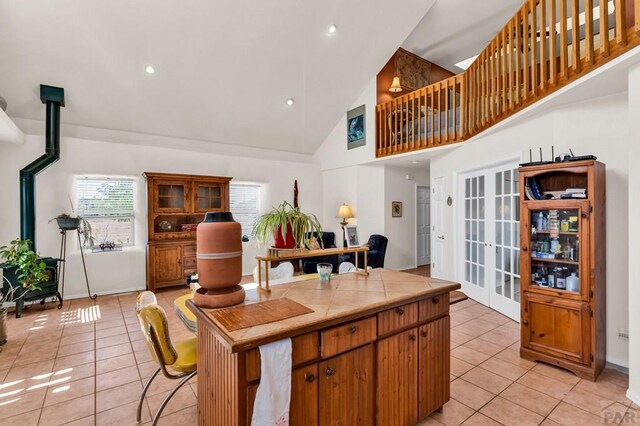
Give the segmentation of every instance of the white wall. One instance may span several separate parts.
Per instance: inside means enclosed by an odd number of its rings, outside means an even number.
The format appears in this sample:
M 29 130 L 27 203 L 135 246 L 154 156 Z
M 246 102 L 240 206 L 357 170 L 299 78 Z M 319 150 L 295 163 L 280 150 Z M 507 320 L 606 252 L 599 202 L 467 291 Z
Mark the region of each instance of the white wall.
M 446 183 L 446 196 L 451 195 L 455 201 L 453 207 L 445 207 L 445 251 L 444 262 L 446 274 L 443 278 L 458 280 L 456 266 L 460 261 L 455 243 L 457 223 L 454 218 L 457 196 L 455 192 L 456 173 L 495 164 L 502 161 L 520 157 L 526 152 L 527 160 L 529 147 L 535 151 L 542 145 L 546 158 L 550 157 L 552 144 L 556 154 L 567 152 L 570 147 L 575 154 L 593 154 L 606 164 L 607 170 L 607 319 L 607 360 L 616 364 L 629 366 L 628 343 L 618 338 L 618 329 L 629 327 L 629 313 L 626 307 L 629 294 L 628 285 L 628 254 L 624 248 L 628 246 L 629 215 L 628 211 L 629 173 L 628 146 L 632 143 L 627 116 L 627 94 L 623 93 L 591 100 L 540 114 L 518 124 L 506 127 L 474 141 L 432 160 L 431 165 L 431 179 L 444 175 Z
M 36 179 L 37 205 L 36 233 L 38 251 L 42 254 L 56 256 L 59 252 L 60 236 L 56 226 L 47 222 L 60 213 L 70 211 L 68 196 L 73 194 L 74 177 L 86 175 L 116 175 L 135 179 L 135 246 L 125 248 L 122 252 L 88 253 L 86 258 L 91 287 L 94 292 L 103 293 L 145 288 L 146 209 L 144 171 L 229 176 L 234 178 L 233 182 L 256 182 L 264 185 L 266 203 L 260 208 L 267 210 L 285 200 L 292 201 L 294 179 L 298 179 L 301 209 L 322 217 L 322 178 L 318 164 L 257 159 L 246 156 L 231 156 L 141 145 L 122 144 L 74 138 L 61 138 L 61 159 L 40 174 Z M 44 139 L 40 136 L 28 135 L 24 144 L 0 144 L 0 200 L 5 201 L 0 213 L 0 242 L 5 243 L 19 235 L 19 194 L 18 171 L 44 152 Z M 85 294 L 82 271 L 76 239 L 72 237 L 69 242 L 65 296 L 81 296 Z M 252 244 L 245 244 L 243 267 L 245 273 L 249 273 L 253 268 L 257 251 Z
M 638 284 L 640 275 L 640 246 L 638 242 L 640 238 L 640 187 L 640 168 L 636 166 L 629 169 L 629 186 L 628 213 L 629 217 L 628 242 L 628 258 L 634 260 L 628 264 L 629 287 L 628 300 L 630 341 L 629 342 L 629 389 L 626 395 L 637 404 L 640 404 L 640 288 Z M 629 104 L 628 119 L 631 124 L 631 134 L 636 135 L 640 134 L 640 80 L 640 65 L 630 70 L 628 100 Z M 635 163 L 640 156 L 640 144 L 636 142 L 629 144 L 628 158 Z M 620 251 L 624 251 L 621 245 Z

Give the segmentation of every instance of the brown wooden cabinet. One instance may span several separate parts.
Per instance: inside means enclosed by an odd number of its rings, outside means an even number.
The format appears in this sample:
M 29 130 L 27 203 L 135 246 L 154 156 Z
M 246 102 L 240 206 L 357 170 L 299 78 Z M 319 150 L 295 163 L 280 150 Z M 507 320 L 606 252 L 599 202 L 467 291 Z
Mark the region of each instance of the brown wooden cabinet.
M 521 304 L 521 357 L 531 360 L 542 361 L 565 368 L 584 378 L 595 380 L 605 365 L 605 290 L 606 286 L 605 197 L 605 165 L 596 161 L 582 161 L 567 163 L 554 163 L 520 168 L 521 279 L 523 294 Z M 568 189 L 585 189 L 586 198 L 570 199 L 535 199 L 534 185 L 544 195 L 557 197 Z
M 147 208 L 148 230 L 147 269 L 147 288 L 153 292 L 157 288 L 185 283 L 185 278 L 196 273 L 197 269 L 195 237 L 197 232 L 191 228 L 201 222 L 206 212 L 215 211 L 229 211 L 229 182 L 232 178 L 191 175 L 156 173 L 147 172 L 143 174 L 147 181 Z
M 424 325 L 419 328 L 419 360 L 418 393 L 418 412 L 419 418 L 423 418 L 440 408 L 450 399 L 450 317 L 446 316 L 430 323 Z M 448 305 L 448 294 L 446 300 Z

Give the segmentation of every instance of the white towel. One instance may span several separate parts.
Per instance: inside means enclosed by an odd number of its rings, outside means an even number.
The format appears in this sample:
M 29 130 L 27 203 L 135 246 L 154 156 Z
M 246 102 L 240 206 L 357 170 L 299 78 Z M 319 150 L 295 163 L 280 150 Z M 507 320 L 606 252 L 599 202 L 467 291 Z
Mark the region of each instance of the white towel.
M 261 378 L 256 395 L 251 426 L 289 426 L 289 417 L 291 390 L 292 347 L 291 339 L 287 338 L 279 341 L 264 345 L 259 347 L 261 358 Z

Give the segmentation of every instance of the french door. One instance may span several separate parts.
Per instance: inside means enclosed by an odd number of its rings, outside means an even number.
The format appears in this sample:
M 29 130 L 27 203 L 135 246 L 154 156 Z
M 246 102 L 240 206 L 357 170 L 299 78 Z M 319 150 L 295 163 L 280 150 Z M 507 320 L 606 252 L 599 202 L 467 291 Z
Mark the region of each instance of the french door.
M 461 217 L 459 240 L 461 267 L 459 275 L 463 291 L 470 297 L 518 321 L 520 317 L 520 276 L 519 177 L 516 163 L 477 171 L 461 175 L 458 199 L 464 200 L 459 206 L 458 217 Z

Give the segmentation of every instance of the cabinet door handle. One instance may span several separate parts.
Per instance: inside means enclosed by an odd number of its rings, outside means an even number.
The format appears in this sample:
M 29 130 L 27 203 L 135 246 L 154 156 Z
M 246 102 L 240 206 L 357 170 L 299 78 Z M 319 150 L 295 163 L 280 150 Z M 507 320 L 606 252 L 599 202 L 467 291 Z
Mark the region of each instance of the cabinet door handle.
M 528 247 L 524 246 L 523 245 L 522 250 L 523 252 L 527 252 L 528 251 Z
M 428 332 L 426 331 L 421 331 L 421 336 L 426 338 L 428 336 Z
M 330 367 L 328 368 L 327 368 L 325 372 L 326 376 L 328 376 L 328 377 L 333 375 L 334 371 L 334 369 Z
M 418 337 L 414 334 L 410 334 L 409 338 L 410 338 L 411 341 L 415 341 L 417 338 Z
M 397 308 L 396 313 L 401 316 L 404 315 L 404 311 L 405 312 L 403 308 L 402 307 L 398 307 L 400 308 Z
M 177 261 L 179 266 L 180 265 L 182 264 L 182 259 L 180 258 L 179 257 Z
M 528 320 L 522 320 L 522 324 L 524 325 L 528 325 L 529 324 Z
M 305 373 L 304 378 L 304 379 L 307 383 L 311 383 L 315 380 L 315 376 L 313 374 Z
M 352 334 L 356 333 L 357 329 L 356 325 L 352 325 L 348 330 L 348 332 Z
M 432 302 L 433 304 L 437 304 L 439 303 L 439 299 L 438 297 L 434 297 L 433 299 L 432 297 Z

